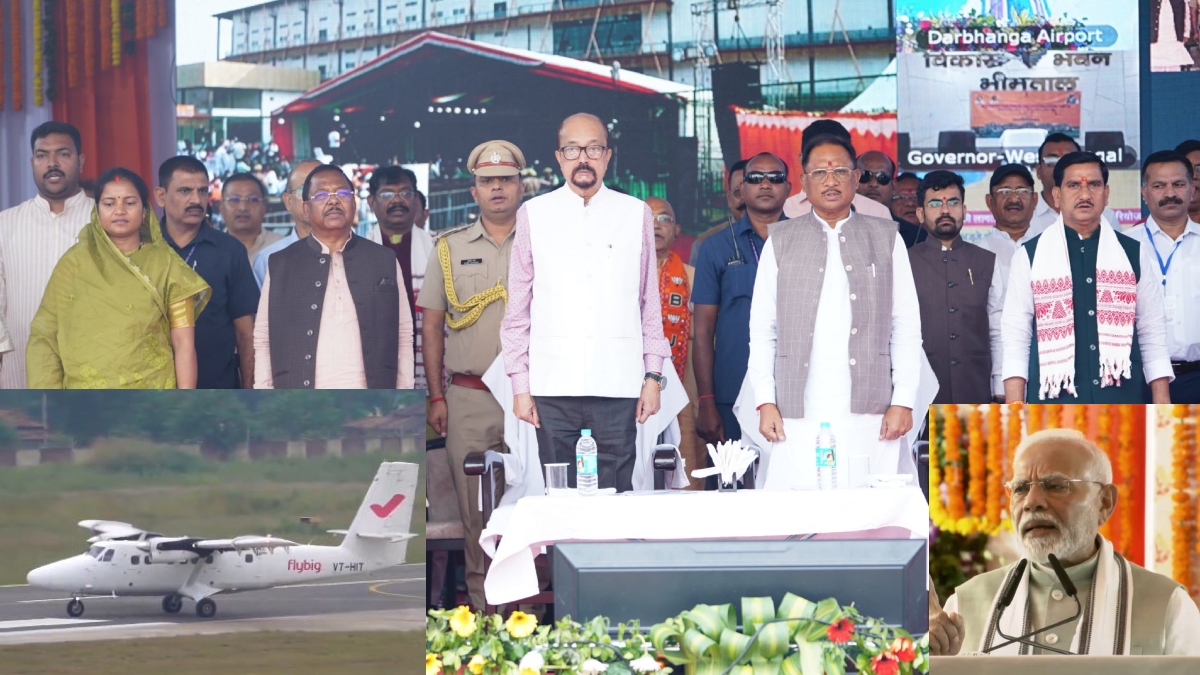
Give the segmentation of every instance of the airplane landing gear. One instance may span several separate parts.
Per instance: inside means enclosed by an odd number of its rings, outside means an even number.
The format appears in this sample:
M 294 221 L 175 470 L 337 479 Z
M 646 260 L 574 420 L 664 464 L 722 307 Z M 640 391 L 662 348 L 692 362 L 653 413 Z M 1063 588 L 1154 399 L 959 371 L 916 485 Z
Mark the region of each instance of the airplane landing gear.
M 178 595 L 172 594 L 164 597 L 162 603 L 162 607 L 164 612 L 172 614 L 180 612 L 182 607 L 182 598 Z
M 83 615 L 85 608 L 83 602 L 76 598 L 69 601 L 67 607 L 67 612 L 70 617 L 75 618 Z
M 196 603 L 196 614 L 201 618 L 212 618 L 216 612 L 216 603 L 210 599 L 206 598 Z

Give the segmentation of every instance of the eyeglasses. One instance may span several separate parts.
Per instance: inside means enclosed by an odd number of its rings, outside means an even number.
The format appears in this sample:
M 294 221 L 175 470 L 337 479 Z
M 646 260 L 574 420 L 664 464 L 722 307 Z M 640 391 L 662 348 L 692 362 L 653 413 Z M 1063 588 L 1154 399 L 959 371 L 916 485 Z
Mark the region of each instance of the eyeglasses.
M 848 168 L 842 167 L 831 170 L 821 169 L 807 172 L 807 176 L 811 181 L 822 185 L 831 175 L 838 182 L 845 182 L 849 180 L 853 174 L 853 170 Z
M 236 208 L 243 203 L 252 207 L 262 204 L 264 201 L 261 197 L 252 195 L 244 198 L 237 195 L 231 195 L 223 198 L 225 202 Z
M 951 208 L 956 208 L 962 205 L 962 200 L 958 198 L 951 198 L 946 200 L 938 199 L 932 199 L 927 202 L 926 208 L 934 210 L 940 209 L 944 206 L 948 206 Z
M 585 148 L 578 146 L 565 146 L 559 149 L 566 160 L 574 160 L 580 157 L 581 152 L 585 153 L 588 158 L 594 160 L 600 160 L 608 149 L 606 146 L 596 145 L 590 145 Z
M 316 204 L 322 204 L 326 202 L 331 198 L 336 198 L 341 202 L 350 202 L 354 196 L 353 190 L 344 189 L 333 192 L 318 192 L 310 197 L 310 201 Z
M 916 203 L 918 197 L 914 194 L 896 194 L 898 195 L 893 195 L 891 199 L 893 202 L 900 201 L 908 202 L 912 203 Z
M 867 184 L 873 179 L 881 186 L 887 186 L 892 180 L 891 174 L 883 171 L 872 172 L 868 171 L 863 171 L 860 178 L 860 183 Z
M 1015 500 L 1022 499 L 1028 496 L 1031 487 L 1035 481 L 1044 493 L 1051 496 L 1061 497 L 1069 494 L 1074 483 L 1093 483 L 1103 486 L 1107 483 L 1084 479 L 1071 479 L 1060 476 L 1052 476 L 1033 481 L 1026 479 L 1014 479 L 1004 486 L 1011 498 Z
M 1030 188 L 1016 188 L 1002 187 L 994 190 L 993 193 L 997 196 L 1002 197 L 1006 197 L 1014 195 L 1020 198 L 1028 198 L 1033 194 L 1033 190 Z
M 765 172 L 757 171 L 745 173 L 744 182 L 752 184 L 761 184 L 764 180 L 768 180 L 771 184 L 781 184 L 787 181 L 787 173 L 781 171 Z
M 659 223 L 673 223 L 674 219 L 671 215 L 667 214 L 660 214 L 656 216 L 655 215 L 654 220 Z
M 388 202 L 397 197 L 399 197 L 405 200 L 410 200 L 417 195 L 414 191 L 405 190 L 403 191 L 382 191 L 375 194 L 377 198 L 384 202 Z

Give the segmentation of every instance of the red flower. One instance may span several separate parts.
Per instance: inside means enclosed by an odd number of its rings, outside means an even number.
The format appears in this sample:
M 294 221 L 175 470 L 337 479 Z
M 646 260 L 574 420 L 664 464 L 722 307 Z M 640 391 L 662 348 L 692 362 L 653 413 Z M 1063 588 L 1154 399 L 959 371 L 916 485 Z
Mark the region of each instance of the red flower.
M 899 662 L 894 654 L 888 651 L 885 651 L 871 659 L 871 667 L 875 675 L 898 675 L 899 669 Z
M 890 651 L 895 654 L 900 662 L 910 662 L 914 660 L 916 655 L 913 643 L 909 638 L 901 638 L 894 640 L 890 647 Z
M 855 628 L 855 625 L 849 619 L 843 618 L 834 622 L 827 630 L 827 636 L 833 643 L 845 643 L 852 639 Z
M 930 20 L 926 19 L 922 19 L 919 23 L 919 30 L 928 30 L 932 24 Z

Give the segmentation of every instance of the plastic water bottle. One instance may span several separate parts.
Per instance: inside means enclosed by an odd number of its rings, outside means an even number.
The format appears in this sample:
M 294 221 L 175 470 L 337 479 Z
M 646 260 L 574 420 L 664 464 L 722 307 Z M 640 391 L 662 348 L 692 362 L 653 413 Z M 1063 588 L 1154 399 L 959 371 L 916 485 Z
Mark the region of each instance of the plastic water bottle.
M 577 487 L 580 496 L 591 496 L 596 494 L 598 486 L 597 463 L 597 446 L 595 440 L 591 437 L 591 429 L 583 429 L 576 445 Z
M 823 490 L 836 489 L 837 483 L 836 441 L 828 422 L 821 422 L 817 438 L 815 455 L 817 474 L 817 489 Z

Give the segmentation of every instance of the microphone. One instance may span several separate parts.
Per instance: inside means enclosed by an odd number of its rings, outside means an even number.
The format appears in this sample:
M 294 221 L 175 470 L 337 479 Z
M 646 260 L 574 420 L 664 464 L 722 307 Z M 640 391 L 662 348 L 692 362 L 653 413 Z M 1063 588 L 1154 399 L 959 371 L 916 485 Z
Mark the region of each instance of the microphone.
M 1015 643 L 1018 643 L 1064 655 L 1075 655 L 1074 653 L 1048 645 L 1035 642 L 1029 639 L 1037 635 L 1074 621 L 1082 614 L 1082 607 L 1077 595 L 1077 590 L 1060 564 L 1056 556 L 1049 554 L 1048 559 L 1050 564 L 1068 596 L 1075 600 L 1076 606 L 1076 611 L 1074 615 L 1064 620 L 1020 636 L 1015 637 L 1002 633 L 997 622 L 997 633 L 1008 641 L 991 646 L 983 652 L 987 653 Z M 1018 573 L 1013 575 L 1001 598 L 1001 614 L 1012 601 L 1023 574 L 1027 560 L 1023 559 L 1018 565 Z

